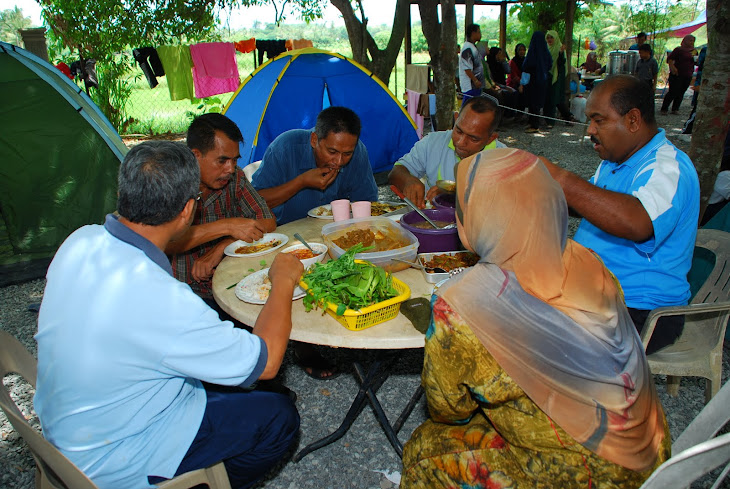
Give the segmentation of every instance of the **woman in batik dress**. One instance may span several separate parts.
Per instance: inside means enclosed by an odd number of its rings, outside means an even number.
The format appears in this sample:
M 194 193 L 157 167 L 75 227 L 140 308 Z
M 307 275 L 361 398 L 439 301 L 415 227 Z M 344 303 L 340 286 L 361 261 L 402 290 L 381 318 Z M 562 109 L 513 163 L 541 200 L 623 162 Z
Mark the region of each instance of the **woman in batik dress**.
M 422 378 L 431 418 L 421 425 L 404 448 L 402 488 L 637 488 L 670 454 L 671 440 L 638 334 L 624 305 L 620 285 L 593 252 L 566 238 L 568 211 L 563 192 L 536 156 L 519 150 L 501 149 L 485 151 L 460 162 L 456 168 L 458 232 L 464 246 L 482 257 L 478 264 L 441 285 L 433 295 L 433 320 L 427 333 Z

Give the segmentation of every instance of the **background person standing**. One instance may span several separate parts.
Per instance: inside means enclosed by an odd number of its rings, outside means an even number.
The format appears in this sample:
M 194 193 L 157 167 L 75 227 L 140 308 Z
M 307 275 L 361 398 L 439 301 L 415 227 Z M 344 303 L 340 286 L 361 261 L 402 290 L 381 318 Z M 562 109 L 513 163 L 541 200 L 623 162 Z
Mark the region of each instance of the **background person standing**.
M 532 36 L 527 53 L 523 62 L 522 67 L 523 74 L 526 73 L 529 77 L 528 83 L 524 83 L 526 76 L 523 76 L 520 87 L 527 94 L 526 99 L 530 115 L 529 120 L 529 125 L 524 132 L 532 133 L 538 132 L 540 123 L 538 115 L 545 105 L 548 86 L 552 83 L 550 76 L 550 69 L 552 65 L 552 60 L 543 32 L 537 31 Z
M 466 38 L 459 57 L 459 83 L 462 94 L 472 97 L 479 95 L 484 84 L 484 71 L 481 57 L 476 45 L 481 39 L 481 32 L 478 24 L 470 24 L 466 29 Z M 462 100 L 462 103 L 469 98 Z
M 672 114 L 678 114 L 683 97 L 690 84 L 694 69 L 694 61 L 693 54 L 695 37 L 691 35 L 687 35 L 683 39 L 680 46 L 674 49 L 667 59 L 669 66 L 670 74 L 668 80 L 668 90 L 663 100 L 661 110 L 661 114 L 666 115 L 670 104 L 672 104 Z

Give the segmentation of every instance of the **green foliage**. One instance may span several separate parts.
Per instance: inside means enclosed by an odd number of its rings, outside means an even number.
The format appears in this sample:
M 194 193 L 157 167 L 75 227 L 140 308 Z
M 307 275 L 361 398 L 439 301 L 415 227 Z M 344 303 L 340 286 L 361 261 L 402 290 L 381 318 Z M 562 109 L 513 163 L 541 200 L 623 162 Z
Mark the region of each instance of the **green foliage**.
M 98 89 L 92 91 L 92 97 L 115 127 L 121 130 L 134 122 L 128 118 L 125 107 L 132 93 L 126 77 L 134 62 L 129 53 L 133 48 L 150 45 L 154 46 L 217 40 L 218 36 L 215 29 L 217 23 L 216 8 L 224 9 L 242 5 L 259 5 L 265 3 L 272 3 L 280 8 L 283 16 L 283 7 L 287 4 L 294 7 L 302 18 L 308 21 L 321 16 L 322 0 L 236 0 L 158 0 L 154 2 L 141 0 L 42 0 L 43 17 L 52 30 L 49 35 L 52 53 L 56 60 L 72 61 L 80 57 L 96 59 L 100 85 Z M 205 102 L 207 110 L 220 110 L 220 102 Z
M 124 76 L 128 69 L 128 65 L 125 60 L 113 59 L 106 63 L 97 65 L 97 73 L 99 81 L 99 87 L 91 90 L 90 95 L 92 99 L 106 116 L 114 127 L 120 128 L 126 123 L 127 119 L 125 110 L 127 101 L 131 95 L 132 89 L 124 80 Z
M 687 7 L 687 1 L 682 7 L 682 0 L 630 0 L 626 6 L 625 10 L 628 15 L 626 25 L 627 29 L 632 35 L 641 31 L 650 33 L 671 27 L 676 22 L 681 23 L 686 20 L 679 20 L 680 12 L 686 13 Z
M 221 7 L 225 4 L 230 7 L 237 6 L 245 7 L 250 6 L 272 5 L 275 9 L 275 19 L 273 19 L 274 25 L 282 25 L 282 21 L 286 19 L 288 12 L 293 13 L 307 24 L 318 19 L 322 18 L 323 1 L 327 0 L 295 0 L 293 3 L 288 0 L 220 0 Z
M 530 34 L 535 31 L 540 31 L 545 32 L 548 30 L 553 29 L 559 32 L 564 32 L 565 24 L 566 4 L 565 0 L 544 0 L 539 2 L 525 2 L 513 5 L 510 9 L 510 15 L 516 14 L 517 19 L 529 29 Z
M 12 9 L 3 10 L 0 14 L 0 40 L 16 45 L 22 46 L 21 37 L 18 30 L 30 28 L 32 24 L 30 17 L 23 16 L 22 10 L 16 6 Z
M 215 4 L 207 0 L 162 0 L 153 5 L 145 0 L 86 0 L 82 2 L 75 0 L 55 0 L 43 2 L 43 17 L 51 28 L 49 35 L 52 54 L 72 61 L 80 57 L 96 59 L 99 87 L 91 90 L 91 96 L 113 125 L 120 130 L 128 123 L 126 104 L 132 92 L 125 78 L 134 62 L 130 54 L 131 49 L 139 46 L 171 44 L 196 41 L 206 39 L 213 31 L 216 21 L 213 11 Z

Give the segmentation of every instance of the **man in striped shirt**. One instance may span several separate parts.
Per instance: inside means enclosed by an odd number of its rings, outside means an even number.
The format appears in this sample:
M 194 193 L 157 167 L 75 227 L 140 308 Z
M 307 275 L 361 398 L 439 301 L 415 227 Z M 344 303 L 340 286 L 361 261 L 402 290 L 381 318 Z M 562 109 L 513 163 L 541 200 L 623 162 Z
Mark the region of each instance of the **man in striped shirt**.
M 215 268 L 223 258 L 225 246 L 237 240 L 251 242 L 276 229 L 276 220 L 266 203 L 251 185 L 236 163 L 240 157 L 239 144 L 243 139 L 241 132 L 233 121 L 221 114 L 209 113 L 197 117 L 190 125 L 187 136 L 187 144 L 197 159 L 201 173 L 199 204 L 194 215 L 191 227 L 182 237 L 170 243 L 165 250 L 168 255 L 172 255 L 172 264 L 174 275 L 178 280 L 188 283 L 196 294 L 200 296 L 214 309 L 219 310 L 212 296 L 212 276 Z
M 629 311 L 636 327 L 640 332 L 650 310 L 660 306 L 685 305 L 691 297 L 687 274 L 691 265 L 699 215 L 699 183 L 696 171 L 689 157 L 666 139 L 664 130 L 658 128 L 655 118 L 654 99 L 649 87 L 630 75 L 616 75 L 606 79 L 593 90 L 587 102 L 586 112 L 591 122 L 587 132 L 602 161 L 593 177 L 589 181 L 547 162 L 548 169 L 564 190 L 568 205 L 583 218 L 574 239 L 597 253 L 621 284 Z M 647 350 L 648 354 L 676 341 L 682 331 L 684 320 L 682 316 L 660 318 Z

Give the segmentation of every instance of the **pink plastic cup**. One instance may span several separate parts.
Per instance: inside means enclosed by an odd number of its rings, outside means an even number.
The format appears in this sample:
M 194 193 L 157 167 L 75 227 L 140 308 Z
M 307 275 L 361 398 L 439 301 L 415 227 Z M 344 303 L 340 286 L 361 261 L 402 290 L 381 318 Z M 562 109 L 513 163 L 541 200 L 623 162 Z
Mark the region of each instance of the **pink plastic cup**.
M 370 217 L 371 215 L 371 201 L 358 201 L 351 204 L 352 208 L 352 212 L 353 218 Z
M 346 199 L 339 199 L 331 202 L 332 213 L 334 221 L 340 221 L 345 220 L 350 218 L 350 201 Z

